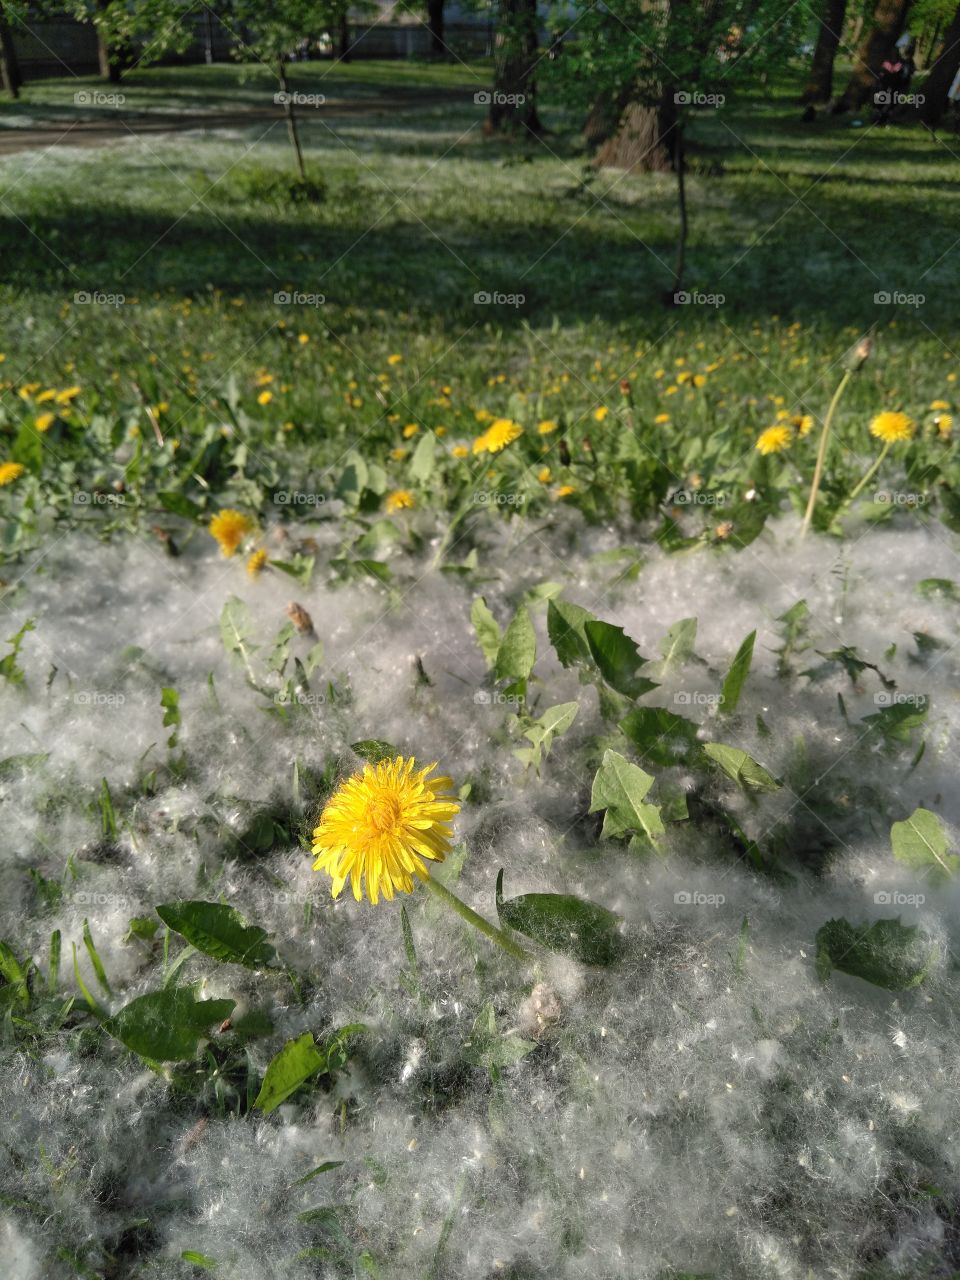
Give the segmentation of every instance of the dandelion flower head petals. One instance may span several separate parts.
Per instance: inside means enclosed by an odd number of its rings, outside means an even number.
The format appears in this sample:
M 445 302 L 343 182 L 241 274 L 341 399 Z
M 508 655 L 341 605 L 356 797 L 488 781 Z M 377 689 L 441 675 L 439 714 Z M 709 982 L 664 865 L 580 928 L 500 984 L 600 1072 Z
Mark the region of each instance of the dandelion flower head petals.
M 425 881 L 430 876 L 423 860 L 443 861 L 452 843 L 452 820 L 461 808 L 454 795 L 452 780 L 446 776 L 427 778 L 436 767 L 436 763 L 415 770 L 416 761 L 398 756 L 395 760 L 366 766 L 343 783 L 324 807 L 313 837 L 314 869 L 326 872 L 332 879 L 332 897 L 338 897 L 349 878 L 355 899 L 362 900 L 364 885 L 370 902 L 376 904 L 381 894 L 391 901 L 396 889 L 412 893 L 415 876 Z
M 25 468 L 21 463 L 9 462 L 0 463 L 0 487 L 8 485 L 20 477 L 24 473 Z
M 870 434 L 885 443 L 905 442 L 912 439 L 914 431 L 914 423 L 907 415 L 901 412 L 885 412 L 876 416 L 870 424 Z
M 208 530 L 218 543 L 224 556 L 229 557 L 234 555 L 245 537 L 254 529 L 253 523 L 247 515 L 232 509 L 223 509 L 211 519 Z
M 498 418 L 493 421 L 485 433 L 476 439 L 473 444 L 473 450 L 474 454 L 486 452 L 493 454 L 499 452 L 522 435 L 522 428 L 515 422 L 510 419 Z
M 756 442 L 756 449 L 763 455 L 767 455 L 782 452 L 790 447 L 792 436 L 790 428 L 783 426 L 773 426 L 763 431 Z
M 268 561 L 268 553 L 265 548 L 260 548 L 252 553 L 248 559 L 246 568 L 249 576 L 255 578 L 262 572 Z
M 392 513 L 404 509 L 412 509 L 415 505 L 415 500 L 413 494 L 408 490 L 401 489 L 392 492 L 387 496 L 385 505 L 387 513 Z

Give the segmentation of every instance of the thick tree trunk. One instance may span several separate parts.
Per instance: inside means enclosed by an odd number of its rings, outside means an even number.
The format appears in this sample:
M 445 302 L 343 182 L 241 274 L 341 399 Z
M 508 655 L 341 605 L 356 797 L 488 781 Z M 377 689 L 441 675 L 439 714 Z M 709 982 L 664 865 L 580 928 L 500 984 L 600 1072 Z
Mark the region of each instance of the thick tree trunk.
M 351 47 L 348 12 L 344 9 L 339 16 L 336 55 L 337 59 L 342 62 L 349 62 L 351 58 Z
M 535 82 L 533 72 L 538 56 L 538 25 L 537 0 L 500 0 L 499 20 L 494 53 L 494 86 L 485 130 L 488 134 L 507 131 L 541 132 L 541 126 L 535 105 Z
M 920 108 L 920 115 L 924 122 L 932 128 L 938 124 L 947 106 L 947 94 L 960 66 L 960 8 L 959 6 L 945 34 L 943 46 L 931 67 L 921 89 L 925 99 Z
M 812 62 L 810 77 L 801 98 L 801 103 L 827 103 L 832 95 L 834 62 L 846 15 L 847 0 L 825 0 L 819 22 L 819 30 Z
M 665 96 L 659 107 L 628 101 L 621 108 L 614 127 L 603 137 L 602 109 L 595 108 L 588 121 L 586 131 L 587 137 L 600 143 L 594 162 L 598 167 L 620 168 L 636 172 L 667 172 L 674 168 L 677 157 L 678 131 L 677 114 L 673 101 Z
M 869 100 L 879 86 L 883 61 L 889 56 L 905 26 L 912 0 L 877 0 L 874 15 L 873 25 L 859 49 L 851 76 L 843 93 L 833 108 L 835 112 L 854 110 Z
M 435 54 L 443 54 L 447 52 L 444 37 L 444 0 L 427 0 L 427 24 L 431 41 L 431 51 Z
M 6 21 L 0 16 L 0 83 L 11 98 L 17 98 L 19 94 L 19 89 L 22 82 L 11 30 Z

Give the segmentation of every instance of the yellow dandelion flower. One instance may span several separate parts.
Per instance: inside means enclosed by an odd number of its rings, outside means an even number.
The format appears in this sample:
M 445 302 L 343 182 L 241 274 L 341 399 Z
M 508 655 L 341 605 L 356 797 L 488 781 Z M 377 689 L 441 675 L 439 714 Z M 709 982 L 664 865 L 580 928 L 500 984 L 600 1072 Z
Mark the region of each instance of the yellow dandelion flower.
M 387 496 L 385 506 L 388 513 L 392 513 L 404 509 L 412 509 L 415 505 L 415 500 L 413 495 L 409 490 L 401 489 L 392 492 Z
M 297 340 L 300 345 L 305 345 L 309 343 L 310 339 L 310 335 L 304 332 L 298 334 Z
M 268 405 L 273 399 L 273 392 L 269 390 L 262 390 L 257 397 L 257 403 L 262 406 Z
M 49 412 L 38 415 L 33 422 L 37 430 L 42 433 L 46 432 L 53 424 L 56 419 L 56 414 Z
M 593 415 L 594 420 L 598 422 L 603 422 L 608 415 L 609 411 L 608 407 L 604 405 L 600 405 L 594 410 Z
M 772 426 L 761 433 L 756 443 L 756 448 L 763 456 L 782 452 L 789 448 L 792 442 L 792 433 L 789 427 L 783 426 Z
M 885 412 L 876 416 L 872 421 L 869 428 L 870 434 L 886 443 L 906 442 L 912 439 L 914 433 L 915 425 L 908 415 L 901 412 Z
M 950 410 L 950 403 L 942 399 L 938 399 L 931 402 L 930 409 L 935 411 L 940 410 Z
M 255 385 L 260 387 L 267 386 L 275 381 L 274 375 L 271 374 L 265 371 L 261 371 L 255 379 Z
M 666 396 L 677 394 L 680 388 L 676 385 L 670 385 L 665 388 L 664 395 L 668 395 Z
M 419 430 L 417 423 L 410 423 L 403 427 L 403 438 L 408 439 L 414 436 Z
M 260 574 L 268 562 L 268 554 L 266 549 L 261 548 L 252 553 L 247 562 L 246 569 L 250 577 L 255 578 Z
M 686 362 L 685 358 L 681 357 L 677 357 L 674 361 L 675 366 L 679 368 L 683 366 Z
M 701 388 L 706 385 L 707 379 L 705 375 L 701 373 L 694 374 L 693 380 L 693 385 L 697 388 Z
M 393 448 L 390 452 L 390 457 L 395 461 L 403 461 L 407 456 L 409 451 L 405 448 L 400 446 Z
M 549 434 L 557 430 L 559 424 L 557 420 L 547 419 L 541 421 L 538 425 L 538 433 L 542 435 Z
M 552 473 L 549 467 L 544 466 L 537 472 L 537 478 L 540 483 L 549 484 L 552 478 Z
M 465 445 L 455 445 L 451 451 L 453 457 L 460 459 L 466 458 L 470 455 L 470 451 Z
M 68 404 L 80 394 L 81 388 L 76 384 L 57 393 L 55 397 L 56 402 L 61 405 Z
M 665 375 L 665 371 L 663 368 L 659 368 L 654 371 L 653 377 L 656 379 L 662 379 Z
M 442 425 L 435 427 L 434 432 L 437 437 L 442 437 L 447 434 L 447 428 Z
M 575 486 L 566 484 L 561 486 L 555 491 L 554 496 L 557 499 L 561 499 L 570 496 L 576 492 Z
M 953 421 L 952 415 L 944 413 L 940 413 L 935 417 L 934 422 L 939 434 L 942 439 L 949 439 L 952 433 Z
M 232 509 L 224 509 L 217 513 L 211 520 L 208 527 L 208 532 L 217 541 L 224 556 L 229 557 L 234 555 L 244 539 L 255 527 L 252 521 L 247 515 Z
M 0 464 L 0 487 L 6 486 L 12 483 L 20 477 L 25 472 L 25 468 L 22 464 L 8 461 Z
M 810 433 L 814 425 L 814 419 L 812 415 L 807 414 L 805 415 L 794 415 L 792 421 L 799 437 L 803 438 Z
M 688 370 L 682 370 L 677 374 L 676 379 L 678 385 L 682 385 L 691 380 L 693 377 L 692 371 Z
M 31 397 L 41 386 L 40 382 L 25 383 L 19 388 L 18 395 L 24 400 Z
M 387 360 L 388 365 L 393 366 L 399 365 L 402 361 L 403 358 L 401 354 L 395 354 L 390 355 Z
M 474 415 L 477 422 L 487 422 L 492 420 L 494 415 L 489 411 L 485 409 L 477 409 Z
M 654 423 L 660 425 L 665 424 L 670 422 L 670 415 L 661 412 L 654 417 Z
M 399 756 L 394 760 L 364 766 L 363 771 L 344 781 L 325 806 L 313 834 L 314 869 L 332 876 L 332 897 L 338 897 L 349 877 L 355 899 L 360 902 L 365 888 L 370 903 L 376 905 L 381 894 L 390 901 L 397 889 L 410 894 L 414 887 L 414 876 L 426 881 L 430 876 L 424 861 L 443 861 L 453 843 L 452 820 L 460 810 L 450 777 L 429 778 L 437 763 L 415 770 L 416 760 Z
M 35 401 L 38 405 L 54 399 L 56 395 L 56 390 L 47 388 L 36 396 Z
M 473 453 L 477 454 L 486 452 L 493 454 L 499 452 L 522 435 L 522 428 L 515 422 L 509 419 L 500 418 L 494 420 L 486 432 L 475 440 L 473 444 Z

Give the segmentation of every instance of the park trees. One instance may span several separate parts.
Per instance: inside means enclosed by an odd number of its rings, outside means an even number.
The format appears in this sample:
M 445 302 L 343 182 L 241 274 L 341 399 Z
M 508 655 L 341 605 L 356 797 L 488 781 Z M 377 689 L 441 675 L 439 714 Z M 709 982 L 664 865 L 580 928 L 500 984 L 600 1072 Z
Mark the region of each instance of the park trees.
M 905 29 L 912 0 L 877 0 L 873 13 L 872 22 L 857 51 L 852 72 L 845 88 L 834 106 L 836 112 L 853 110 L 861 106 L 871 98 L 880 83 L 882 64 L 894 48 L 897 40 Z
M 18 97 L 21 80 L 19 66 L 13 40 L 13 29 L 21 19 L 21 10 L 6 0 L 0 0 L 0 86 L 12 98 Z
M 488 133 L 519 131 L 538 133 L 541 128 L 536 102 L 536 69 L 539 59 L 539 19 L 536 0 L 499 0 L 497 27 L 494 43 L 494 87 L 490 98 L 486 129 Z
M 847 11 L 847 0 L 823 0 L 817 14 L 817 35 L 809 77 L 802 96 L 801 102 L 815 104 L 828 102 L 832 96 L 834 63 L 837 50 L 840 44 Z
M 920 107 L 921 119 L 932 128 L 938 124 L 946 108 L 948 91 L 960 68 L 960 6 L 959 4 L 945 33 L 942 45 L 934 57 L 923 85 L 923 101 Z

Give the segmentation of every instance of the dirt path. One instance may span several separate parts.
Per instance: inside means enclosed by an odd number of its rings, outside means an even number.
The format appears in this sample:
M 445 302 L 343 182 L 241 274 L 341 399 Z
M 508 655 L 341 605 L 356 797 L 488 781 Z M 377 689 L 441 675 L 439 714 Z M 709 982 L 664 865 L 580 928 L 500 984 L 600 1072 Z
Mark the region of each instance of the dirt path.
M 51 146 L 95 147 L 114 140 L 195 130 L 214 130 L 283 124 L 284 116 L 281 107 L 265 108 L 239 108 L 227 111 L 186 112 L 182 114 L 151 114 L 147 112 L 126 115 L 112 111 L 96 118 L 52 119 L 47 123 L 23 127 L 7 126 L 0 119 L 0 156 Z M 300 108 L 300 118 L 307 124 L 315 112 L 321 119 L 360 117 L 408 111 L 426 107 L 465 102 L 465 92 L 458 90 L 435 90 L 431 92 L 355 99 L 329 97 L 321 108 Z

